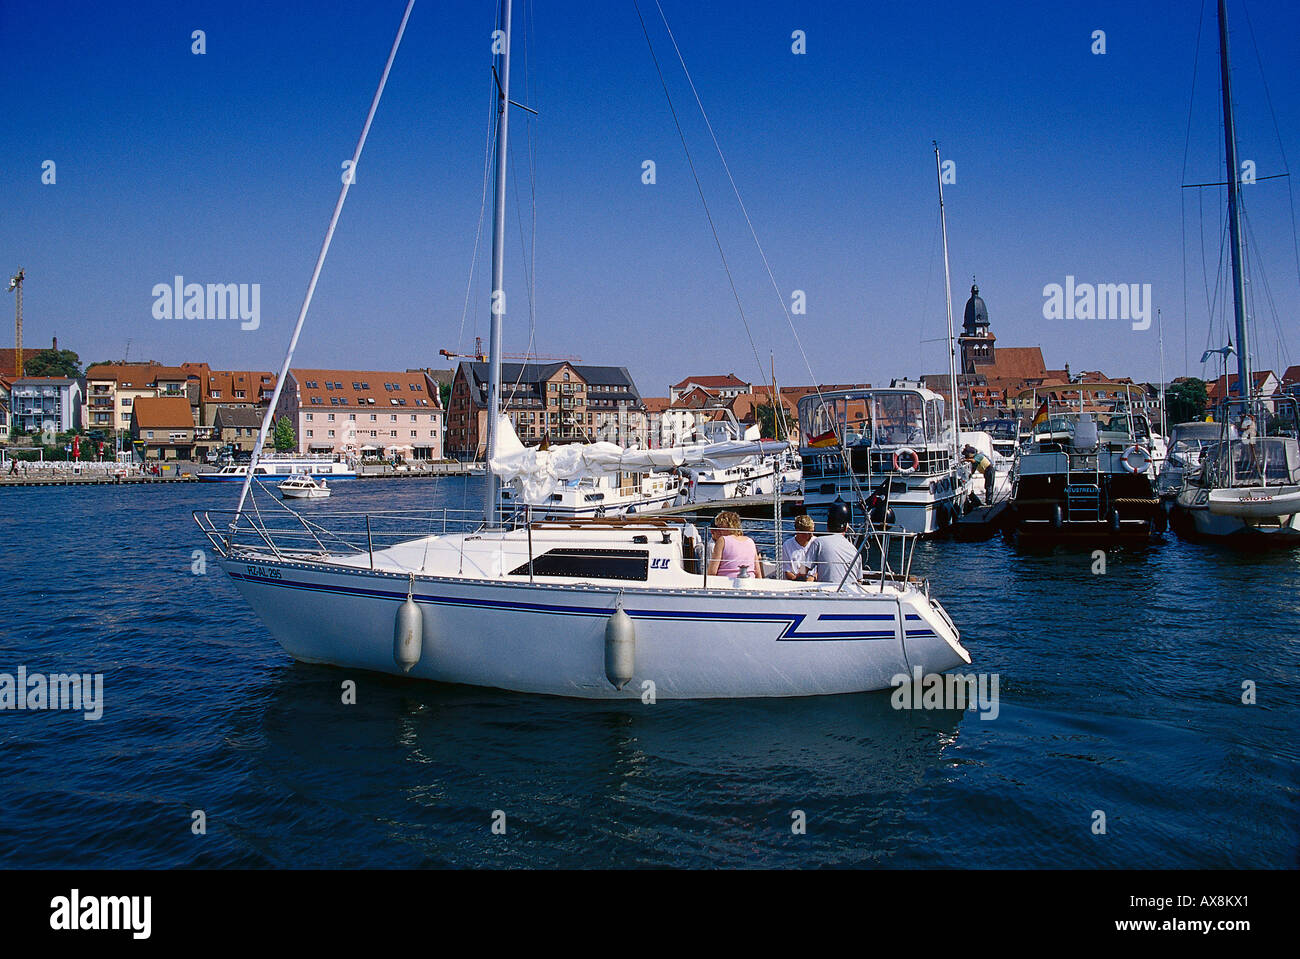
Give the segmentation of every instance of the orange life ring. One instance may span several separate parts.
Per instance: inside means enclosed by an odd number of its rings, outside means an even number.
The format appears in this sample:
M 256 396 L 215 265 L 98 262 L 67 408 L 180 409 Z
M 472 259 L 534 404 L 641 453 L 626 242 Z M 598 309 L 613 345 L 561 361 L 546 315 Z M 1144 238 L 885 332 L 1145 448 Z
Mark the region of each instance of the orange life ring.
M 919 468 L 921 461 L 918 453 L 914 450 L 910 448 L 902 448 L 895 451 L 892 457 L 892 464 L 895 471 L 905 474 L 910 474 Z M 904 456 L 910 457 L 911 465 L 906 467 L 901 464 L 900 459 Z
M 1134 474 L 1145 472 L 1149 469 L 1152 461 L 1149 451 L 1144 446 L 1134 445 L 1125 450 L 1121 458 L 1121 464 L 1127 472 Z M 1130 461 L 1130 457 L 1136 454 L 1139 455 L 1143 461 L 1142 465 L 1136 466 Z

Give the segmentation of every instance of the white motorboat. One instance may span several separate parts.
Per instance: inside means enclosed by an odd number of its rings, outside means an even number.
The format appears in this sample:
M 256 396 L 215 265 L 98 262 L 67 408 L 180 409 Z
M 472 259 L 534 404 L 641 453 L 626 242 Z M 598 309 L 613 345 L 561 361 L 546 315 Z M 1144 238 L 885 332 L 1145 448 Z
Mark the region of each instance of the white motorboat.
M 331 491 L 325 479 L 318 480 L 306 474 L 294 474 L 279 484 L 277 489 L 282 498 L 289 499 L 320 499 L 327 498 L 331 495 Z
M 197 520 L 241 594 L 288 653 L 300 660 L 448 682 L 592 699 L 802 696 L 886 689 L 910 673 L 934 674 L 971 662 L 954 623 L 924 583 L 909 577 L 911 535 L 881 532 L 882 569 L 861 580 L 846 575 L 838 584 L 710 577 L 698 565 L 690 524 L 659 518 L 536 520 L 526 511 L 508 527 L 498 525 L 500 471 L 544 483 L 558 480 L 555 457 L 573 453 L 519 449 L 498 406 L 504 297 L 492 296 L 487 476 L 482 518 L 471 520 L 433 511 L 335 515 L 244 509 L 249 483 L 236 511 L 196 513 Z M 493 86 L 498 97 L 492 290 L 504 290 L 503 269 L 510 70 L 510 0 L 501 1 Z M 697 447 L 627 452 L 593 443 L 582 455 L 615 471 L 637 464 L 688 465 L 708 459 Z M 289 366 L 307 309 L 304 303 L 284 365 Z M 896 573 L 887 564 L 901 542 L 901 561 Z
M 970 487 L 969 469 L 955 457 L 943 396 L 922 388 L 890 388 L 886 389 L 851 389 L 808 394 L 799 401 L 798 411 L 804 442 L 800 450 L 804 482 L 804 507 L 811 513 L 841 501 L 859 518 L 873 509 L 866 504 L 871 493 L 887 485 L 887 509 L 893 513 L 895 526 L 924 536 L 942 530 L 961 517 Z M 879 526 L 885 512 L 883 508 L 872 521 Z

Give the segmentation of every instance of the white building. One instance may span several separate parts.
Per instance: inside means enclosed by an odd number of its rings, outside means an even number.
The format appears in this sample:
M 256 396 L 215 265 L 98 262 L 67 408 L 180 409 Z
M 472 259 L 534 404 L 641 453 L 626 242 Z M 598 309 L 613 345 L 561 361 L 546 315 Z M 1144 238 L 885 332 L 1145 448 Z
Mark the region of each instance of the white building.
M 59 377 L 25 377 L 14 380 L 11 392 L 11 405 L 12 427 L 15 431 L 38 432 L 51 428 L 56 432 L 64 432 L 82 427 L 82 406 L 84 394 L 84 382 L 79 379 Z

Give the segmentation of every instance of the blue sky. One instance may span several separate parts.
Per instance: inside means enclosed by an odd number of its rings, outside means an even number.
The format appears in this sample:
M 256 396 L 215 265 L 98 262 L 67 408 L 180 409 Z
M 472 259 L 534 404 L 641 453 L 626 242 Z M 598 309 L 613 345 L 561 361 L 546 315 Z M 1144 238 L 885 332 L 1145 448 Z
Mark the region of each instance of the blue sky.
M 931 139 L 938 139 L 958 178 L 946 188 L 956 322 L 976 274 L 1000 345 L 1042 346 L 1048 364 L 1154 379 L 1158 372 L 1157 328 L 1135 332 L 1125 320 L 1044 320 L 1044 285 L 1066 281 L 1149 284 L 1163 318 L 1167 374 L 1196 373 L 1211 330 L 1206 298 L 1219 264 L 1222 190 L 1182 191 L 1179 183 L 1223 180 L 1214 6 L 1207 0 L 1193 96 L 1199 2 L 869 4 L 661 0 L 783 292 L 804 290 L 808 314 L 794 318 L 814 376 L 821 382 L 876 381 L 945 369 L 942 273 Z M 87 361 L 122 357 L 206 361 L 219 368 L 278 368 L 351 152 L 404 6 L 403 2 L 69 4 L 7 0 L 0 7 L 0 77 L 7 100 L 0 132 L 0 269 L 27 268 L 25 345 L 47 346 L 52 335 Z M 773 354 L 783 383 L 810 379 L 652 3 L 640 0 L 753 333 L 750 348 L 631 1 L 517 3 L 512 95 L 542 115 L 513 114 L 505 350 L 522 352 L 529 342 L 525 248 L 531 243 L 530 146 L 536 173 L 536 350 L 628 367 L 647 396 L 690 374 L 729 371 L 758 380 Z M 480 207 L 495 3 L 417 3 L 334 240 L 297 355 L 297 366 L 391 369 L 444 364 L 438 349 L 471 350 L 475 334 L 486 337 L 489 209 L 467 316 L 462 317 Z M 1230 0 L 1239 150 L 1266 177 L 1300 154 L 1300 5 Z M 1287 179 L 1245 187 L 1254 243 L 1286 341 L 1257 279 L 1257 362 L 1268 368 L 1295 361 L 1300 290 Z M 261 284 L 261 327 L 242 332 L 237 320 L 155 320 L 152 289 L 179 274 L 188 282 Z M 190 53 L 194 29 L 206 31 L 206 54 Z M 792 54 L 792 31 L 806 32 L 807 54 Z M 644 160 L 656 161 L 656 184 L 640 182 Z M 56 183 L 41 184 L 43 161 L 56 161 Z M 1096 29 L 1106 31 L 1106 54 L 1090 52 Z

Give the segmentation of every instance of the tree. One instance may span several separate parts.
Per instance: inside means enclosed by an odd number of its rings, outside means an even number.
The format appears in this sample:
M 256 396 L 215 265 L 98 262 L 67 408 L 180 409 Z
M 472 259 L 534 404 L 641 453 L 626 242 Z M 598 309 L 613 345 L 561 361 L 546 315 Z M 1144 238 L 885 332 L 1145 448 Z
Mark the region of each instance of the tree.
M 1165 399 L 1168 422 L 1173 424 L 1201 419 L 1205 414 L 1208 401 L 1205 381 L 1195 378 L 1189 378 L 1173 384 L 1166 390 Z
M 449 409 L 451 399 L 452 387 L 451 383 L 440 383 L 439 390 L 441 405 L 444 410 Z
M 792 418 L 790 412 L 783 408 L 778 421 L 777 412 L 774 404 L 757 404 L 755 408 L 756 421 L 760 428 L 760 436 L 764 439 L 775 439 L 782 440 L 786 438 L 779 434 L 781 424 L 789 432 L 792 428 Z
M 291 420 L 287 416 L 283 416 L 274 423 L 273 442 L 275 450 L 280 453 L 294 451 L 297 445 L 296 436 Z
M 78 354 L 69 350 L 43 349 L 24 359 L 24 375 L 30 377 L 55 377 L 78 378 L 82 376 Z

